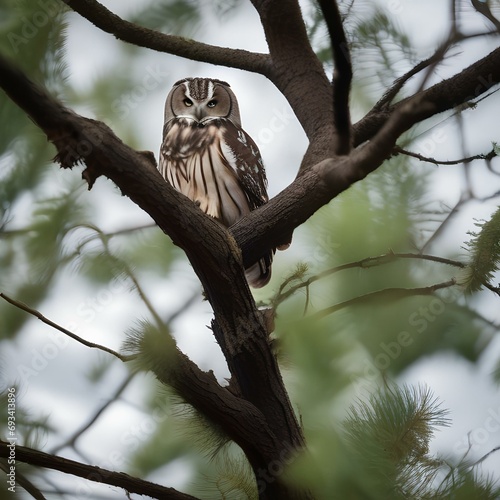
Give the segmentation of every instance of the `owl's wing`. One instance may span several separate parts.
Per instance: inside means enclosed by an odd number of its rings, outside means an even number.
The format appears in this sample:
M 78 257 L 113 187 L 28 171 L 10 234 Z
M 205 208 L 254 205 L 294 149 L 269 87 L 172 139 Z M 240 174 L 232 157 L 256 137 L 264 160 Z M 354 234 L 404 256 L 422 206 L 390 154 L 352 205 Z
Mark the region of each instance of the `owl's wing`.
M 267 188 L 267 180 L 263 163 L 258 147 L 253 140 L 242 128 L 235 125 L 231 121 L 224 120 L 220 129 L 221 134 L 220 145 L 221 152 L 227 163 L 232 169 L 245 192 L 250 204 L 250 211 L 262 205 L 268 201 Z

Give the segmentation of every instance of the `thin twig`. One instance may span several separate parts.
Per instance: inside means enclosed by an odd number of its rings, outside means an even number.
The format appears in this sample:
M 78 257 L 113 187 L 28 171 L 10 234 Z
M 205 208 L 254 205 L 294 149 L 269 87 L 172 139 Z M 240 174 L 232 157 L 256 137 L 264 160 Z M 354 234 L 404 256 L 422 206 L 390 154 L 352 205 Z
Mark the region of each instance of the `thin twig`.
M 158 327 L 163 327 L 163 323 L 159 315 L 140 284 L 132 270 L 126 261 L 120 260 L 124 270 L 124 274 L 131 280 L 133 285 L 139 296 L 155 320 Z M 109 247 L 109 236 L 98 227 L 93 224 L 83 224 L 78 227 L 85 227 L 92 230 L 96 233 L 96 237 L 99 238 L 104 248 L 104 253 L 112 259 L 119 260 L 111 251 Z M 88 243 L 94 240 L 95 238 L 91 236 L 79 244 L 78 248 L 78 252 Z
M 433 55 L 423 60 L 417 64 L 405 74 L 395 80 L 391 88 L 386 91 L 373 108 L 374 111 L 379 111 L 383 108 L 389 106 L 406 83 L 414 76 L 435 62 L 440 58 L 443 57 L 439 49 L 433 54 Z
M 98 349 L 113 355 L 114 356 L 124 362 L 130 361 L 136 357 L 132 355 L 125 356 L 111 349 L 96 343 L 90 342 L 84 339 L 72 332 L 45 317 L 42 313 L 30 307 L 22 302 L 16 300 L 1 292 L 0 293 L 0 297 L 16 307 L 34 316 L 44 323 L 61 332 L 87 347 Z
M 471 162 L 475 160 L 490 160 L 498 156 L 498 155 L 494 147 L 489 153 L 483 154 L 479 154 L 455 160 L 439 160 L 429 157 L 424 156 L 418 153 L 413 152 L 400 147 L 396 145 L 394 148 L 393 153 L 394 156 L 401 154 L 409 156 L 417 159 L 423 162 L 428 162 L 437 165 L 457 165 L 463 163 L 467 163 Z
M 430 236 L 426 243 L 425 243 L 421 249 L 421 252 L 424 253 L 430 246 L 439 236 L 442 233 L 453 218 L 458 212 L 461 207 L 466 203 L 472 199 L 469 198 L 461 197 L 460 199 L 447 215 L 445 219 L 441 223 L 434 233 Z
M 355 297 L 321 310 L 310 316 L 309 318 L 313 320 L 317 320 L 342 309 L 349 306 L 357 305 L 377 299 L 383 298 L 386 299 L 399 300 L 404 298 L 422 295 L 431 295 L 437 290 L 454 286 L 456 282 L 455 278 L 447 281 L 425 287 L 411 288 L 390 288 L 379 290 Z
M 465 269 L 466 264 L 458 261 L 432 255 L 413 253 L 401 253 L 387 252 L 389 253 L 373 257 L 369 257 L 330 268 L 310 277 L 306 280 L 301 282 L 282 293 L 283 288 L 282 286 L 274 303 L 275 307 L 285 300 L 299 289 L 304 287 L 309 288 L 311 284 L 325 277 L 344 270 L 355 268 L 360 268 L 365 269 L 390 263 L 400 259 L 413 259 L 430 261 Z
M 55 454 L 65 447 L 74 447 L 76 442 L 98 419 L 111 404 L 115 402 L 128 386 L 137 372 L 130 372 L 114 393 L 95 413 L 89 420 L 89 421 L 73 433 L 74 434 L 65 441 L 51 450 L 51 454 Z
M 500 446 L 497 446 L 484 455 L 479 459 L 471 465 L 471 468 L 476 466 L 483 462 L 485 460 L 494 453 L 495 453 L 498 451 L 500 451 Z
M 497 31 L 500 31 L 500 22 L 493 14 L 487 2 L 478 0 L 470 0 L 474 8 L 491 22 L 492 22 L 495 27 Z

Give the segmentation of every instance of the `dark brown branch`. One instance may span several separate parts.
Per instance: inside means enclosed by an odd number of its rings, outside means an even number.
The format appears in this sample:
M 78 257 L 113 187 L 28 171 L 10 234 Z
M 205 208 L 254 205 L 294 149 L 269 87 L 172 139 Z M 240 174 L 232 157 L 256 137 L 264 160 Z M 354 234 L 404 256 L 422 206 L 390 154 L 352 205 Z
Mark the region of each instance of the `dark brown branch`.
M 245 265 L 254 259 L 256 255 L 262 255 L 270 243 L 275 246 L 281 244 L 294 229 L 304 222 L 322 206 L 379 167 L 390 155 L 396 140 L 401 134 L 428 114 L 434 105 L 418 98 L 404 102 L 404 106 L 399 107 L 371 141 L 365 146 L 354 151 L 347 157 L 334 158 L 327 159 L 313 166 L 269 202 L 239 221 L 230 228 L 242 250 Z M 264 233 L 267 238 L 260 238 Z
M 15 460 L 35 466 L 52 469 L 91 481 L 106 484 L 117 487 L 122 488 L 130 493 L 135 493 L 145 495 L 159 499 L 184 500 L 196 500 L 196 497 L 180 492 L 172 488 L 166 487 L 137 478 L 121 472 L 115 472 L 95 466 L 85 464 L 61 457 L 45 453 L 37 450 L 22 446 L 15 445 Z M 0 440 L 0 457 L 8 458 L 10 452 L 9 443 Z
M 350 52 L 338 6 L 336 0 L 320 0 L 319 2 L 328 30 L 331 42 L 333 59 L 335 68 L 332 81 L 333 89 L 333 103 L 334 121 L 338 139 L 334 152 L 335 155 L 344 155 L 349 153 L 351 149 L 351 124 L 349 102 L 349 98 L 352 75 L 352 70 Z
M 355 297 L 321 310 L 311 315 L 310 318 L 316 320 L 324 317 L 340 310 L 346 307 L 365 303 L 380 299 L 389 300 L 399 300 L 410 297 L 424 295 L 431 295 L 437 290 L 450 287 L 456 284 L 456 280 L 452 279 L 445 282 L 432 285 L 426 287 L 410 288 L 390 288 L 379 290 Z
M 311 47 L 300 8 L 297 0 L 282 0 L 278 1 L 258 0 L 251 0 L 259 14 L 269 48 L 273 66 L 272 73 L 268 76 L 289 102 L 299 121 L 310 141 L 314 143 L 314 148 L 319 147 L 323 152 L 328 151 L 328 156 L 333 155 L 331 136 L 335 133 L 334 127 L 332 93 L 331 85 L 325 73 L 322 65 Z M 324 137 L 325 142 L 320 145 L 318 141 L 319 134 Z
M 168 35 L 140 26 L 122 19 L 95 0 L 61 0 L 97 27 L 102 30 L 113 35 L 118 39 L 138 46 L 198 61 L 255 72 L 265 75 L 269 72 L 270 60 L 269 55 L 250 52 L 245 50 L 227 48 L 210 45 L 178 36 Z
M 394 150 L 394 156 L 401 154 L 415 158 L 421 161 L 431 163 L 437 165 L 455 165 L 465 163 L 469 163 L 475 160 L 484 160 L 488 161 L 498 156 L 496 150 L 497 149 L 493 147 L 491 151 L 485 154 L 480 154 L 467 157 L 455 160 L 437 160 L 433 158 L 424 156 L 418 153 L 415 153 L 404 149 L 398 146 L 395 146 L 393 152 Z
M 474 8 L 491 22 L 495 26 L 496 30 L 500 31 L 500 22 L 493 14 L 487 2 L 482 1 L 478 0 L 470 0 Z
M 30 307 L 25 304 L 10 297 L 5 294 L 0 292 L 0 297 L 16 307 L 32 315 L 44 323 L 61 332 L 87 347 L 97 349 L 108 353 L 125 362 L 133 359 L 133 356 L 124 356 L 113 350 L 104 346 L 86 340 L 54 322 L 50 320 L 38 311 Z

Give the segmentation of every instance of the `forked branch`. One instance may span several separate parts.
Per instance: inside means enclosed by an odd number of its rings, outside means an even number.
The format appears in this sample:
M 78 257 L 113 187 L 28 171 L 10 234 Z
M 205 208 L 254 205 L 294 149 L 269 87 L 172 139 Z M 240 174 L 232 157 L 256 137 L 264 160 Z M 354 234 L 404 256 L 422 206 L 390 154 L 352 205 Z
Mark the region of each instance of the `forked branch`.
M 95 0 L 62 0 L 76 12 L 100 29 L 113 35 L 118 39 L 135 45 L 193 60 L 255 72 L 266 75 L 269 69 L 270 57 L 266 54 L 255 53 L 244 50 L 220 47 L 177 36 L 164 34 L 138 25 L 122 19 Z

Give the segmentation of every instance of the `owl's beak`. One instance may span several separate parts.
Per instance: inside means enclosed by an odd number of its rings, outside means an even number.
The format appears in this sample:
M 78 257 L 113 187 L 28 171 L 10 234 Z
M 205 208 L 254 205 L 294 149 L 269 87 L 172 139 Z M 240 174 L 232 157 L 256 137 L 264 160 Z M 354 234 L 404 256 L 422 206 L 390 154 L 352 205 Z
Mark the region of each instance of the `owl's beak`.
M 205 113 L 202 107 L 203 106 L 196 106 L 196 108 L 194 111 L 194 117 L 200 124 L 205 116 Z

